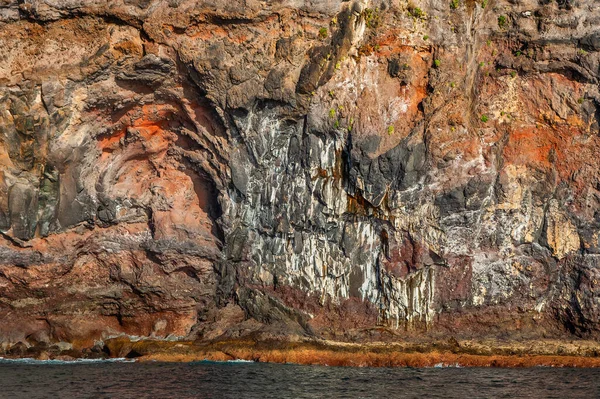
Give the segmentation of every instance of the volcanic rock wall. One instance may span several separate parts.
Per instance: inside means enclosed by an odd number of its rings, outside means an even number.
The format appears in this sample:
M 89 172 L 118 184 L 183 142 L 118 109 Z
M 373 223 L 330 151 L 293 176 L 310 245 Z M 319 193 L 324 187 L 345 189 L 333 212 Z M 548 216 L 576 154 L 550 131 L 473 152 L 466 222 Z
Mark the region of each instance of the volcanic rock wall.
M 0 0 L 0 341 L 7 344 L 66 341 L 82 346 L 119 334 L 212 339 L 250 334 L 304 334 L 347 340 L 444 334 L 480 337 L 598 336 L 600 329 L 600 182 L 599 93 L 600 59 L 600 6 L 594 0 L 314 1 L 73 0 Z

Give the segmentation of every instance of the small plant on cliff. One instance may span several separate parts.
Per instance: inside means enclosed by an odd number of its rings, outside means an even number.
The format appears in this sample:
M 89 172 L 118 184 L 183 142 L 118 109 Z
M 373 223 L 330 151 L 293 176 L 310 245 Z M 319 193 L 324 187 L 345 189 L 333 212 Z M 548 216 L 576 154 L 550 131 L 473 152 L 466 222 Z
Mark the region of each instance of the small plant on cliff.
M 450 4 L 450 8 L 453 9 L 457 9 L 459 6 L 459 0 L 451 0 Z
M 430 36 L 426 35 L 424 37 L 423 35 L 423 40 L 426 41 L 430 38 L 428 37 Z
M 481 121 L 485 123 L 488 122 L 489 119 L 487 115 L 486 116 L 485 114 L 481 116 Z
M 482 9 L 486 7 L 488 2 L 488 0 L 483 0 L 481 3 L 481 5 Z
M 388 126 L 387 131 L 388 135 L 392 135 L 394 133 L 394 129 L 395 130 L 393 125 L 389 125 L 391 126 Z
M 434 61 L 434 65 L 437 69 L 438 68 L 441 66 L 441 60 L 437 59 L 435 59 Z
M 339 120 L 336 120 L 334 124 L 334 128 L 337 129 L 340 127 L 340 123 Z
M 506 27 L 507 23 L 507 17 L 503 15 L 500 15 L 498 18 L 498 26 L 503 29 Z
M 335 119 L 336 114 L 336 110 L 333 108 L 329 110 L 329 117 L 333 119 L 334 117 Z
M 511 71 L 510 74 L 512 78 L 515 78 L 517 76 L 517 72 L 515 71 Z
M 583 96 L 582 98 L 580 98 L 577 100 L 578 104 L 583 104 L 584 100 Z
M 409 14 L 415 18 L 423 18 L 424 16 L 424 12 L 418 7 L 411 3 L 409 3 L 408 8 Z
M 328 34 L 328 29 L 325 27 L 323 27 L 319 29 L 319 37 L 320 39 L 324 39 L 327 38 Z
M 372 28 L 376 28 L 379 24 L 379 18 L 380 20 L 379 14 L 377 9 L 367 8 L 363 11 L 363 17 L 365 21 L 367 27 Z

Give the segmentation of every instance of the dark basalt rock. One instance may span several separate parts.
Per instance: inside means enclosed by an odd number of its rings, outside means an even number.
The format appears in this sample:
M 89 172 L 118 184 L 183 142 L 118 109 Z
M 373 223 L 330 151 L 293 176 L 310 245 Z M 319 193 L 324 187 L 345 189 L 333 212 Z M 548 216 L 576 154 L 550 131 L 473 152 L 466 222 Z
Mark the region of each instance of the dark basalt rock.
M 66 5 L 36 0 L 23 3 L 5 0 L 0 6 L 0 191 L 0 344 L 12 356 L 143 356 L 151 351 L 120 337 L 103 346 L 108 337 L 125 336 L 202 340 L 297 336 L 360 341 L 456 336 L 449 350 L 462 338 L 599 338 L 600 324 L 596 287 L 600 238 L 600 150 L 599 121 L 600 10 L 592 0 L 548 2 L 527 6 L 503 0 L 493 5 L 505 18 L 476 3 L 448 12 L 448 3 L 437 0 L 409 8 L 388 2 L 280 2 L 114 1 L 109 8 L 75 0 Z

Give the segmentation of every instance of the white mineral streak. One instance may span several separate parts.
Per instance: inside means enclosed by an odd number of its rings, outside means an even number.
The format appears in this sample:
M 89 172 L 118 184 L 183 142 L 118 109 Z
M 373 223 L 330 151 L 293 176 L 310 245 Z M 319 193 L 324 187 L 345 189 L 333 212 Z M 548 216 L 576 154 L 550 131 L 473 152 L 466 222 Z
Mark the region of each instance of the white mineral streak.
M 229 219 L 241 221 L 243 228 L 249 230 L 251 257 L 254 263 L 253 278 L 263 284 L 286 284 L 319 295 L 322 302 L 329 299 L 335 302 L 357 295 L 379 307 L 381 319 L 396 327 L 403 321 L 430 321 L 433 315 L 434 271 L 428 267 L 411 274 L 403 280 L 390 276 L 379 267 L 382 245 L 374 223 L 367 219 L 347 214 L 348 198 L 339 172 L 344 141 L 333 136 L 304 136 L 301 128 L 287 129 L 274 116 L 249 114 L 246 120 L 245 141 L 259 167 L 249 175 L 247 196 L 239 202 L 231 201 L 228 205 Z M 302 168 L 289 158 L 290 144 L 294 137 L 308 149 L 301 159 L 308 164 Z M 399 210 L 397 220 L 402 226 L 427 224 L 416 215 L 411 216 Z M 426 204 L 421 211 L 424 220 L 431 219 L 432 210 Z M 358 287 L 351 293 L 351 276 L 360 276 Z M 424 235 L 439 238 L 439 233 L 430 228 L 423 231 Z
M 397 328 L 402 320 L 413 321 L 431 321 L 435 312 L 432 306 L 434 299 L 434 270 L 428 267 L 411 274 L 405 279 L 398 279 L 392 276 L 384 276 L 384 285 L 389 287 L 388 297 L 389 303 L 389 307 L 386 311 L 385 317 L 389 320 L 392 320 Z
M 572 251 L 576 251 L 581 245 L 577 229 L 564 212 L 559 207 L 558 201 L 554 200 L 551 200 L 547 216 L 547 237 L 548 243 L 552 249 L 554 255 L 559 259 L 563 258 L 567 254 Z

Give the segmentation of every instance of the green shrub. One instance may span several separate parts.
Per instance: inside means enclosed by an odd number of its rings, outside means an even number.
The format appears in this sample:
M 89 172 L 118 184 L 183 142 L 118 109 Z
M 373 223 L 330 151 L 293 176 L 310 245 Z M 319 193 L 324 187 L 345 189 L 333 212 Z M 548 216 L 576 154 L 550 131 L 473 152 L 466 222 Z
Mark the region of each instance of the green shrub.
M 335 119 L 336 114 L 336 110 L 333 108 L 329 110 L 329 117 L 333 119 L 334 117 Z
M 502 15 L 498 17 L 498 26 L 501 28 L 505 28 L 507 24 L 507 17 L 503 15 Z
M 409 8 L 409 12 L 413 17 L 417 18 L 421 18 L 424 16 L 424 12 L 418 7 L 411 7 Z
M 450 4 L 450 8 L 453 9 L 457 9 L 459 6 L 459 0 L 451 0 Z
M 323 39 L 327 38 L 328 34 L 328 29 L 325 27 L 323 27 L 319 29 L 319 38 Z
M 423 40 L 427 41 L 429 38 L 428 34 L 427 36 L 426 34 L 424 37 L 423 35 Z
M 394 127 L 393 125 L 389 125 L 387 129 L 388 135 L 392 135 L 394 132 Z
M 481 116 L 481 121 L 485 123 L 488 122 L 489 119 L 487 115 L 486 116 L 485 114 Z
M 511 75 L 512 78 L 515 78 L 517 76 L 517 72 L 515 71 L 511 71 L 510 75 Z
M 355 120 L 351 117 L 348 123 L 347 129 L 349 131 L 347 132 L 351 132 L 353 128 L 354 121 Z
M 484 8 L 487 6 L 488 0 L 483 0 L 481 3 L 481 7 Z
M 377 9 L 367 8 L 363 11 L 363 16 L 367 27 L 372 28 L 376 28 L 379 24 L 379 14 Z
M 438 68 L 441 66 L 441 60 L 437 59 L 435 59 L 434 61 L 434 65 L 437 69 Z

